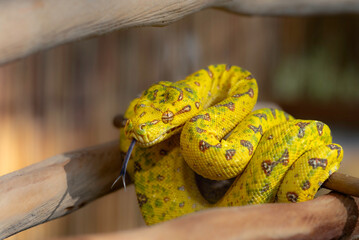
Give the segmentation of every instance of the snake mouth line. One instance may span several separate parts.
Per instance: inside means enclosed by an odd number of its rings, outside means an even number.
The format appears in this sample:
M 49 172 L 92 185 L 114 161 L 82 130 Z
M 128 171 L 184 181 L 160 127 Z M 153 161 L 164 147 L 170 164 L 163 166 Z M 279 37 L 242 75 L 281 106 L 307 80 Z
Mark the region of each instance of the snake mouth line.
M 149 147 L 156 144 L 161 141 L 178 132 L 184 125 L 185 124 L 182 124 L 178 126 L 170 129 L 163 133 L 155 139 L 149 142 L 148 140 L 148 136 L 146 135 L 141 135 L 135 134 L 133 131 L 130 136 L 131 138 L 135 138 L 137 140 L 137 144 L 142 147 Z

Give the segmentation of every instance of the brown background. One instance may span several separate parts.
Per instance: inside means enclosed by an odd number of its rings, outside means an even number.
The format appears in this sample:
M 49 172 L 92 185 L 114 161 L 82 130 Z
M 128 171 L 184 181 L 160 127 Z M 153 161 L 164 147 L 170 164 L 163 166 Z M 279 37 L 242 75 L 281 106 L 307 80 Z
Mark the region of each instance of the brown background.
M 160 80 L 176 81 L 197 70 L 210 64 L 225 63 L 242 66 L 252 72 L 258 80 L 261 101 L 274 101 L 295 116 L 321 120 L 329 124 L 333 130 L 334 141 L 343 145 L 345 155 L 341 170 L 359 177 L 357 155 L 359 151 L 359 90 L 359 16 L 341 16 L 306 18 L 271 18 L 239 16 L 215 10 L 205 10 L 164 28 L 135 28 L 112 33 L 101 37 L 84 40 L 58 47 L 30 56 L 25 59 L 0 67 L 0 176 L 62 152 L 100 143 L 117 138 L 119 132 L 111 126 L 112 118 L 125 110 L 130 100 L 153 83 Z M 48 237 L 129 229 L 143 225 L 134 196 L 134 191 L 132 187 L 126 192 L 117 192 L 103 198 L 68 216 L 18 234 L 10 239 L 44 239 Z

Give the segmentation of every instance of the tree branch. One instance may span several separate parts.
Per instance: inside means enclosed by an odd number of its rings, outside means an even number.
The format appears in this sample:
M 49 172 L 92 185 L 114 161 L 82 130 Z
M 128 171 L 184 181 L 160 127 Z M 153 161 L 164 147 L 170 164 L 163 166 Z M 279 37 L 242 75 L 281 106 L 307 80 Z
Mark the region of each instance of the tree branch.
M 359 13 L 359 2 L 355 0 L 318 0 L 314 1 L 304 0 L 293 0 L 289 1 L 283 0 L 184 0 L 180 1 L 174 0 L 149 0 L 79 0 L 75 1 L 67 0 L 0 0 L 0 64 L 24 57 L 35 52 L 79 39 L 102 34 L 121 29 L 142 26 L 164 26 L 180 19 L 188 15 L 206 8 L 214 7 L 240 14 L 285 16 L 355 13 Z
M 7 237 L 26 229 L 62 216 L 70 213 L 82 207 L 91 201 L 111 192 L 111 186 L 114 180 L 119 175 L 122 163 L 121 156 L 118 145 L 118 141 L 115 141 L 97 146 L 55 156 L 38 163 L 4 176 L 0 177 L 0 190 L 1 194 L 0 203 L 0 239 Z
M 359 233 L 358 211 L 359 205 L 359 200 L 346 196 L 334 193 L 320 197 L 314 200 L 295 204 L 290 203 L 284 204 L 267 204 L 252 206 L 237 207 L 212 209 L 189 215 L 150 227 L 117 233 L 93 235 L 66 238 L 66 240 L 118 240 L 122 239 L 131 240 L 138 240 L 146 238 L 147 240 L 164 239 L 180 240 L 189 239 L 205 240 L 210 239 L 230 240 L 231 239 L 279 239 L 283 240 L 304 239 L 314 239 L 318 240 L 331 239 L 349 239 Z

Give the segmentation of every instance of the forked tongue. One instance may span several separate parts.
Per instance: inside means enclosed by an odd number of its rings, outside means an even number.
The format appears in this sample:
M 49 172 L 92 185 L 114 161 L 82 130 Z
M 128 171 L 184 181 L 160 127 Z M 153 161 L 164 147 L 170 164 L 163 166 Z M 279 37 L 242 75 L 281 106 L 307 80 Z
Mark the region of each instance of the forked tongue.
M 136 141 L 136 139 L 133 139 L 126 154 L 124 161 L 122 165 L 121 171 L 119 177 L 117 177 L 117 178 L 112 185 L 111 188 L 111 190 L 118 181 L 122 176 L 123 184 L 125 190 L 126 192 L 126 186 L 125 179 L 127 166 L 133 149 L 135 145 Z

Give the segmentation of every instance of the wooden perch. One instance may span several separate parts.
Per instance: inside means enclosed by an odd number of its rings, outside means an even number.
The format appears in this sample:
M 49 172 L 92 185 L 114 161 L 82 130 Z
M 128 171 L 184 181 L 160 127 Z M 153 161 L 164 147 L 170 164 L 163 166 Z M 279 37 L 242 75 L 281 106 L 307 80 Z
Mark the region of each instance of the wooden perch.
M 55 156 L 43 161 L 4 176 L 0 177 L 0 191 L 1 195 L 0 202 L 0 239 L 7 237 L 26 229 L 62 216 L 70 213 L 82 207 L 91 201 L 111 192 L 111 186 L 115 178 L 119 175 L 122 161 L 118 145 L 118 141 L 115 141 L 97 146 Z
M 1 0 L 0 5 L 0 64 L 21 58 L 35 52 L 64 43 L 91 36 L 126 28 L 142 26 L 163 26 L 178 20 L 192 13 L 211 7 L 242 14 L 282 16 L 306 15 L 355 13 L 359 13 L 359 1 L 351 0 L 322 0 L 318 1 L 298 0 L 187 0 L 180 1 L 174 0 L 130 0 L 79 0 L 75 1 L 65 0 L 60 1 L 54 0 Z
M 286 204 L 267 204 L 252 206 L 237 207 L 212 209 L 189 215 L 151 227 L 116 233 L 96 235 L 82 236 L 70 238 L 66 238 L 66 240 L 118 240 L 122 239 L 131 240 L 136 240 L 145 239 L 150 240 L 160 239 L 183 240 L 188 239 L 205 240 L 210 239 L 217 240 L 246 239 L 279 239 L 283 240 L 304 239 L 314 239 L 318 240 L 331 239 L 349 239 L 354 236 L 358 237 L 359 231 L 358 213 L 359 205 L 359 199 L 346 196 L 335 193 L 319 197 L 315 200 L 294 204 L 290 203 Z
M 4 176 L 0 177 L 0 190 L 1 194 L 0 203 L 0 239 L 7 237 L 26 229 L 62 216 L 70 213 L 82 207 L 91 201 L 111 192 L 111 186 L 114 180 L 119 175 L 122 161 L 122 156 L 119 150 L 118 141 L 114 141 L 108 143 L 55 156 L 38 163 Z M 323 186 L 359 196 L 358 192 L 359 188 L 358 179 L 334 172 L 330 178 Z M 313 208 L 317 208 L 315 204 Z

